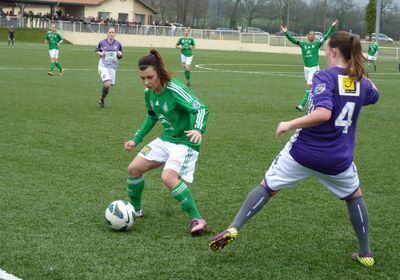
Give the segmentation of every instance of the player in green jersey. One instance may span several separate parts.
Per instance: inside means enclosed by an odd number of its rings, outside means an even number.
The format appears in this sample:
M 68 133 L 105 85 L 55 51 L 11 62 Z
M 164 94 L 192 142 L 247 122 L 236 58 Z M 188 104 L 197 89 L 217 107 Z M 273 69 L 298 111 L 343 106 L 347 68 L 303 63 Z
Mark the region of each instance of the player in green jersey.
M 301 112 L 307 103 L 308 99 L 311 89 L 312 83 L 312 79 L 315 73 L 315 72 L 319 70 L 319 50 L 330 34 L 334 32 L 335 28 L 338 23 L 338 19 L 331 24 L 331 26 L 327 32 L 320 40 L 315 40 L 315 31 L 310 31 L 307 36 L 309 42 L 302 42 L 296 39 L 290 34 L 285 26 L 281 26 L 281 31 L 292 43 L 297 45 L 301 48 L 304 65 L 304 72 L 306 83 L 306 89 L 305 94 L 299 105 L 296 106 L 296 109 Z
M 178 43 L 177 41 L 176 48 L 177 48 L 181 50 L 181 58 L 182 64 L 184 68 L 186 80 L 187 82 L 187 86 L 191 85 L 191 80 L 190 66 L 193 58 L 193 54 L 192 49 L 196 48 L 195 47 L 195 43 L 194 39 L 189 36 L 190 34 L 190 29 L 185 27 L 184 32 L 184 37 L 179 38 Z
M 60 73 L 59 75 L 62 76 L 64 72 L 64 70 L 58 61 L 59 51 L 59 46 L 62 44 L 63 40 L 62 36 L 56 31 L 56 27 L 54 23 L 51 26 L 51 30 L 46 32 L 45 39 L 45 43 L 49 45 L 49 53 L 51 62 L 49 72 L 48 70 L 48 75 L 53 76 L 53 71 L 55 66 L 59 69 Z
M 377 69 L 375 61 L 377 60 L 378 48 L 379 48 L 377 43 L 375 39 L 372 39 L 372 41 L 370 45 L 368 47 L 368 57 L 367 70 L 369 73 L 371 64 L 372 63 L 374 67 L 374 69 L 375 73 Z
M 165 67 L 163 59 L 157 50 L 152 49 L 149 54 L 139 60 L 140 77 L 146 87 L 145 92 L 145 101 L 147 114 L 140 128 L 131 139 L 125 143 L 125 149 L 129 151 L 137 146 L 155 125 L 159 121 L 163 128 L 163 134 L 145 146 L 141 150 L 129 165 L 128 170 L 128 194 L 134 207 L 137 211 L 137 216 L 143 216 L 141 201 L 142 192 L 145 186 L 144 173 L 153 169 L 164 166 L 161 178 L 163 183 L 170 191 L 171 196 L 179 202 L 183 211 L 187 212 L 191 220 L 190 231 L 192 236 L 200 235 L 208 225 L 199 213 L 189 188 L 185 182 L 192 183 L 193 176 L 202 138 L 205 131 L 208 115 L 208 108 L 182 83 L 172 78 L 170 73 Z

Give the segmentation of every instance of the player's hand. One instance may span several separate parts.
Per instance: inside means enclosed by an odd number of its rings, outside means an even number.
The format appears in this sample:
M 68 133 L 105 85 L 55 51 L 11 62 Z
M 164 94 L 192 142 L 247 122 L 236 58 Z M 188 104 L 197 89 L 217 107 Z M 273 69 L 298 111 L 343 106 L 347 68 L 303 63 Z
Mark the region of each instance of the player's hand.
M 291 129 L 290 122 L 280 122 L 276 130 L 276 138 L 280 138 L 283 134 L 284 133 L 290 130 Z
M 337 26 L 337 25 L 339 21 L 337 20 L 335 20 L 332 24 L 332 26 Z
M 130 140 L 126 142 L 124 146 L 125 150 L 130 151 L 136 147 L 136 143 L 134 141 Z
M 281 25 L 280 28 L 280 30 L 282 33 L 287 32 L 287 27 L 285 25 Z
M 195 130 L 187 130 L 189 131 L 184 131 L 185 134 L 189 137 L 190 137 L 190 142 L 196 143 L 200 143 L 202 138 L 202 134 L 199 131 Z
M 57 46 L 60 46 L 62 44 L 58 43 L 57 42 Z
M 120 58 L 122 58 L 123 54 L 121 51 L 118 51 L 117 53 L 117 57 Z

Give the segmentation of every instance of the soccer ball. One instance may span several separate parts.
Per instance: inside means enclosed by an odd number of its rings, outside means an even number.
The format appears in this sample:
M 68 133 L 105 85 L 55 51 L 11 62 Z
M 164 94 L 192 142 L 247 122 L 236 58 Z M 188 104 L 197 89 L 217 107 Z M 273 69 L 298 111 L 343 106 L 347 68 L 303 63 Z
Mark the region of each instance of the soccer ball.
M 105 218 L 108 226 L 112 229 L 118 231 L 124 231 L 128 230 L 133 226 L 136 216 L 136 212 L 133 206 L 128 202 L 124 200 L 117 200 L 110 203 L 105 212 Z

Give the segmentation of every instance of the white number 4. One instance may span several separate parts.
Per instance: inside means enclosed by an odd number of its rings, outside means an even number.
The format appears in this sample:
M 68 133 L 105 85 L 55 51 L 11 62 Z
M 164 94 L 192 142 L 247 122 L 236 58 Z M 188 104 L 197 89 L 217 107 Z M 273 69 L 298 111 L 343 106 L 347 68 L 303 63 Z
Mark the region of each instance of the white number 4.
M 335 121 L 335 126 L 340 126 L 344 127 L 342 133 L 347 133 L 348 131 L 348 126 L 349 128 L 352 124 L 352 118 L 354 110 L 355 104 L 354 102 L 346 102 L 346 103 L 342 110 L 340 114 Z

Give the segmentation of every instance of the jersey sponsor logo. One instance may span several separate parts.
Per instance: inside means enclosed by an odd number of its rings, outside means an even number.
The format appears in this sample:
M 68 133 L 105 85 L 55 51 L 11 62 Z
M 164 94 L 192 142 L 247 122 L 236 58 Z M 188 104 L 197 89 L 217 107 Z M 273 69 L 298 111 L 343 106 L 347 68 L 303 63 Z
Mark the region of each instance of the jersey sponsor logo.
M 169 110 L 168 106 L 166 102 L 164 102 L 163 107 L 164 112 L 168 112 L 168 108 Z
M 192 105 L 194 109 L 196 109 L 200 108 L 201 105 L 200 105 L 199 101 L 195 100 Z
M 144 155 L 146 155 L 151 151 L 151 147 L 147 146 L 145 146 L 145 148 L 144 146 L 140 152 L 141 153 Z
M 325 91 L 326 89 L 326 84 L 324 83 L 320 84 L 319 84 L 315 87 L 314 92 L 317 95 Z
M 346 75 L 338 75 L 338 79 L 339 95 L 348 96 L 359 96 L 360 94 L 360 82 L 353 79 Z

